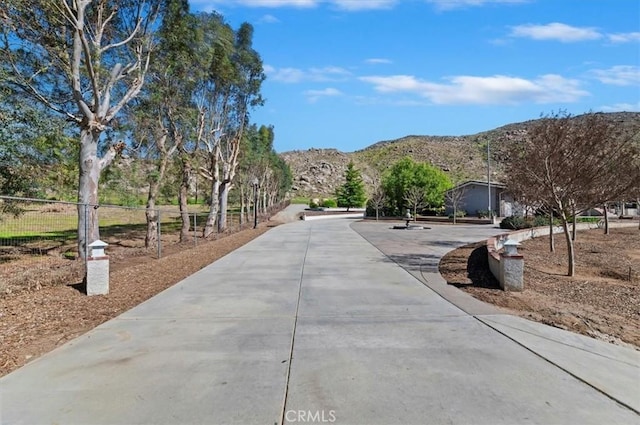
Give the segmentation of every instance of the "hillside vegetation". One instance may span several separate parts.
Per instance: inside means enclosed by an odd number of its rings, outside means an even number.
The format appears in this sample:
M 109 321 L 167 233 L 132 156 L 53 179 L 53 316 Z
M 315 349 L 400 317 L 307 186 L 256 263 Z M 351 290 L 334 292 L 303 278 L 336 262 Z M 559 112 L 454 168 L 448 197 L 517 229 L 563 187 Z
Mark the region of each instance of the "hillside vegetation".
M 503 180 L 504 148 L 511 141 L 526 137 L 528 128 L 534 120 L 506 125 L 492 130 L 471 135 L 457 136 L 423 136 L 413 135 L 394 140 L 378 142 L 364 149 L 349 153 L 342 152 L 336 149 L 315 149 L 290 151 L 280 154 L 290 167 L 293 174 L 293 196 L 333 196 L 336 187 L 343 183 L 344 175 L 347 165 L 351 160 L 361 170 L 364 181 L 369 186 L 388 168 L 403 157 L 409 156 L 416 161 L 430 163 L 447 173 L 453 182 L 475 179 L 487 180 L 487 143 L 490 143 L 492 181 Z M 636 131 L 640 126 L 640 113 L 634 112 L 604 113 L 604 115 L 619 127 L 621 134 L 627 134 L 631 131 Z

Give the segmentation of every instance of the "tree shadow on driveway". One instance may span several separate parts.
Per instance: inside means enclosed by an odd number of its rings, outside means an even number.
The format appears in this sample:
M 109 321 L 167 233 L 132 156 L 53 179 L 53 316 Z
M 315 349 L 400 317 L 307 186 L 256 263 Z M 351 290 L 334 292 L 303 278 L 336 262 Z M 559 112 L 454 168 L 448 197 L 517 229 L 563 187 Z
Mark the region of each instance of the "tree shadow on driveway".
M 412 272 L 428 272 L 437 271 L 439 260 L 438 256 L 430 254 L 397 254 L 395 255 L 386 255 L 385 261 L 394 262 L 406 270 Z

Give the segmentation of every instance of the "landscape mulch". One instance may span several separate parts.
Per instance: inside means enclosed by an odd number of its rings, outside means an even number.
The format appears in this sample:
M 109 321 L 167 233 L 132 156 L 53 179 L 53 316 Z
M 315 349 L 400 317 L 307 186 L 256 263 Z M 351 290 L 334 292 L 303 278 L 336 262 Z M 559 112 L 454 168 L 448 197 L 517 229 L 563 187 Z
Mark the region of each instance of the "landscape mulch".
M 575 243 L 576 255 L 576 276 L 567 277 L 567 251 L 564 235 L 555 235 L 555 253 L 550 252 L 548 236 L 525 241 L 519 248 L 524 257 L 524 290 L 520 292 L 506 292 L 499 289 L 497 282 L 488 270 L 487 249 L 484 243 L 472 244 L 449 253 L 440 262 L 440 272 L 448 283 L 456 286 L 481 300 L 495 305 L 507 312 L 550 325 L 617 344 L 626 345 L 640 350 L 640 231 L 636 228 L 613 228 L 608 236 L 599 229 L 579 232 Z

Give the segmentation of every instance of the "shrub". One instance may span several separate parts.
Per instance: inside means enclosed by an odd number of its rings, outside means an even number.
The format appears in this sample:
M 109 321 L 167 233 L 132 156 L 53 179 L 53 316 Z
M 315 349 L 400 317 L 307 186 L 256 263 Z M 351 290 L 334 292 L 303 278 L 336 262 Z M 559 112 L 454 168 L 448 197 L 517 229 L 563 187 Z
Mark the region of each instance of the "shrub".
M 539 215 L 534 217 L 532 226 L 535 227 L 549 226 L 549 216 Z M 560 225 L 561 221 L 557 218 L 554 217 L 553 222 L 554 225 Z
M 507 217 L 502 220 L 500 224 L 500 228 L 504 229 L 517 230 L 528 228 L 537 227 L 543 227 L 549 225 L 549 217 L 547 216 L 540 215 L 533 217 L 526 217 L 515 216 Z M 553 225 L 559 225 L 561 220 L 554 218 Z
M 465 210 L 457 210 L 455 216 L 457 218 L 462 218 L 466 216 L 467 214 Z M 453 220 L 454 216 L 453 214 L 449 214 L 448 218 Z
M 577 217 L 577 221 L 581 223 L 598 223 L 599 221 L 604 219 L 604 217 L 590 217 L 586 216 L 584 217 Z
M 317 208 L 319 207 L 318 203 L 317 203 L 313 200 L 312 199 L 309 203 L 309 207 L 312 209 Z
M 487 218 L 490 216 L 490 212 L 487 210 L 477 210 L 476 213 L 477 217 L 480 218 Z
M 527 228 L 533 227 L 533 220 L 518 216 L 511 216 L 503 219 L 500 224 L 500 228 L 503 229 L 517 230 Z
M 337 203 L 336 200 L 332 199 L 324 199 L 321 204 L 322 207 L 329 208 L 335 208 L 337 207 Z

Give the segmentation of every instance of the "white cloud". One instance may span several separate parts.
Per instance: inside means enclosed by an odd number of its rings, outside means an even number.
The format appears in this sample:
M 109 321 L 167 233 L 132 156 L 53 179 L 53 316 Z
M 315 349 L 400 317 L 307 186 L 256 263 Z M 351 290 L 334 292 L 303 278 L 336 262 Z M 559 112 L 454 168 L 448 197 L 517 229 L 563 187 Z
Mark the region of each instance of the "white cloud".
M 372 84 L 375 90 L 382 93 L 392 93 L 409 92 L 428 99 L 435 104 L 514 104 L 531 102 L 538 103 L 572 102 L 590 94 L 580 88 L 580 84 L 577 80 L 567 79 L 558 75 L 549 74 L 530 80 L 521 78 L 498 75 L 488 77 L 466 76 L 456 76 L 448 78 L 448 83 L 444 84 L 421 80 L 413 76 L 406 75 L 384 76 L 366 76 L 359 80 Z
M 313 103 L 317 102 L 320 98 L 325 97 L 330 97 L 341 96 L 343 93 L 338 90 L 334 88 L 328 88 L 321 90 L 308 90 L 304 92 L 304 94 L 309 102 Z
M 512 31 L 510 35 L 513 37 L 519 37 L 530 38 L 536 40 L 555 40 L 563 42 L 575 42 L 589 40 L 593 40 L 601 38 L 602 34 L 595 29 L 590 27 L 579 28 L 557 22 L 544 25 L 529 24 L 512 27 Z
M 629 103 L 619 103 L 611 105 L 602 106 L 600 109 L 604 112 L 640 112 L 640 101 L 635 104 Z
M 351 75 L 351 72 L 343 68 L 338 67 L 334 66 L 330 66 L 322 68 L 309 68 L 309 78 L 313 81 L 342 81 Z
M 264 65 L 264 71 L 268 78 L 274 81 L 291 84 L 306 81 L 320 82 L 339 81 L 344 81 L 352 75 L 348 70 L 339 67 L 331 66 L 320 68 L 310 68 L 306 70 L 295 68 L 281 68 L 277 69 L 268 65 Z
M 596 69 L 591 71 L 591 74 L 602 83 L 607 84 L 621 86 L 640 85 L 640 66 L 622 65 L 617 66 L 614 66 L 608 69 Z
M 270 66 L 265 66 L 264 70 L 267 77 L 275 81 L 286 83 L 297 83 L 303 81 L 305 78 L 305 74 L 302 70 L 295 68 L 284 68 L 276 69 Z
M 611 42 L 616 43 L 636 42 L 640 42 L 640 32 L 631 32 L 629 33 L 623 33 L 607 34 L 607 36 Z
M 212 5 L 241 6 L 250 7 L 273 8 L 287 7 L 302 8 L 313 8 L 323 4 L 328 4 L 347 11 L 353 11 L 383 9 L 389 9 L 397 4 L 400 0 L 191 0 L 191 4 Z
M 391 64 L 392 62 L 391 60 L 383 58 L 369 58 L 371 59 L 366 59 L 365 62 L 369 64 Z
M 443 11 L 457 9 L 461 8 L 483 6 L 491 4 L 515 4 L 526 3 L 531 0 L 426 0 L 426 2 L 434 5 L 438 10 Z
M 281 21 L 276 17 L 272 15 L 268 14 L 265 14 L 267 15 L 263 15 L 259 20 L 259 23 L 264 23 L 269 24 L 280 23 Z

